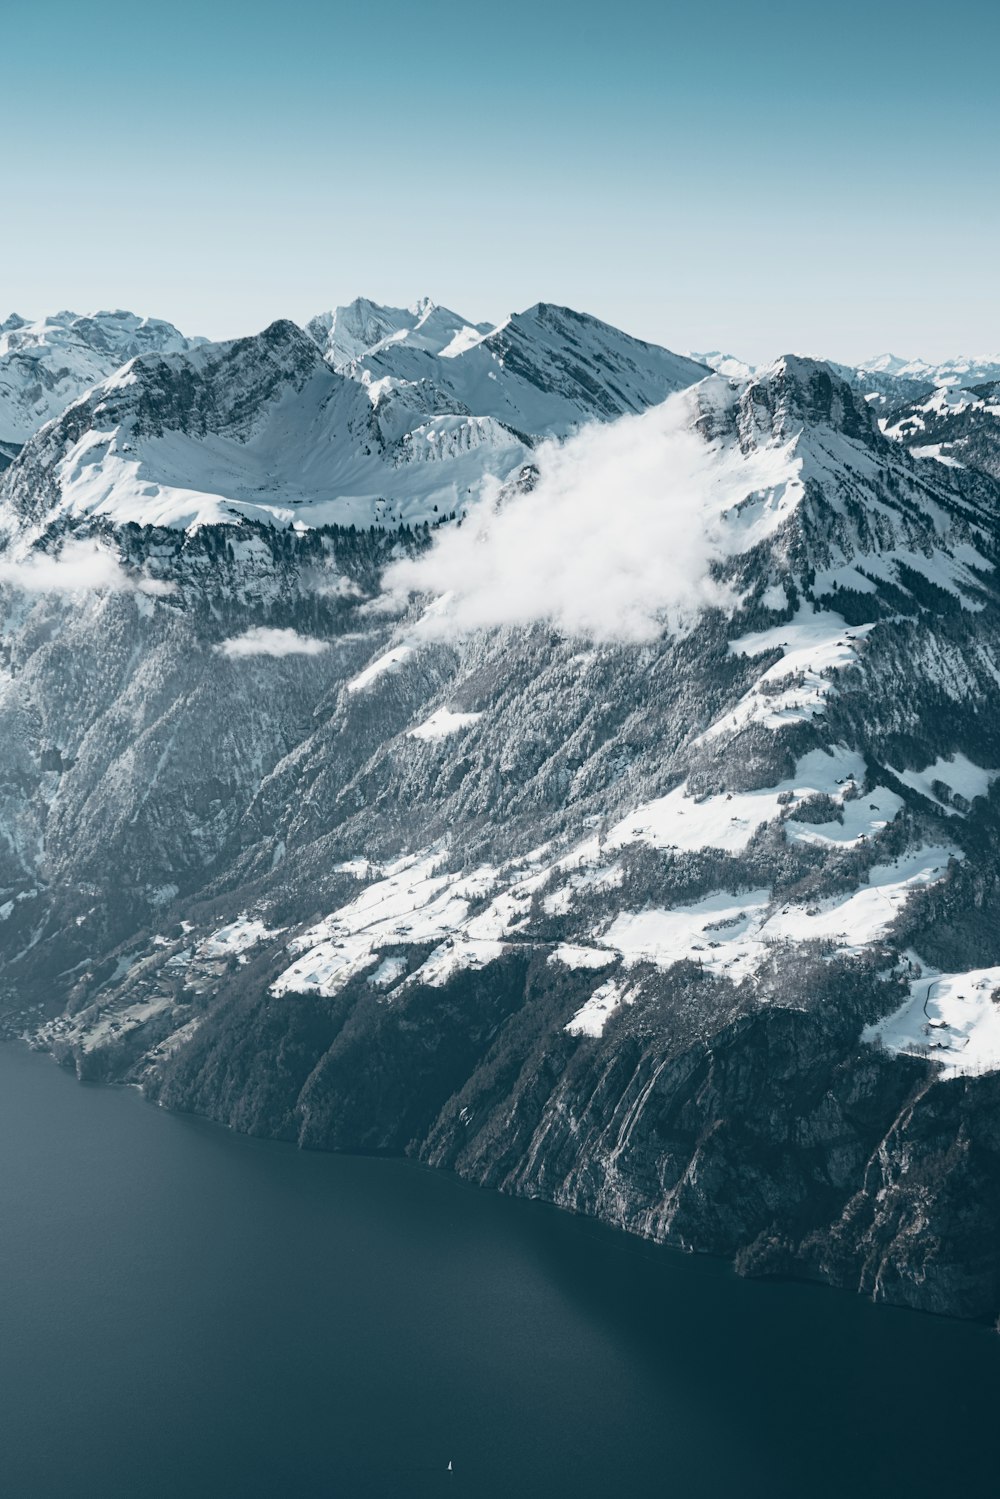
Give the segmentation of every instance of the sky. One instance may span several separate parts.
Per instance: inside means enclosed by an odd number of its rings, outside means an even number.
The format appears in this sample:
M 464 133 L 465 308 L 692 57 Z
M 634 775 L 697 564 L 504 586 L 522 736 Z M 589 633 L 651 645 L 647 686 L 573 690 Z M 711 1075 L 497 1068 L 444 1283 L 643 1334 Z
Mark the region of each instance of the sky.
M 755 362 L 792 350 L 852 362 L 886 351 L 931 358 L 1000 351 L 1000 188 L 998 163 L 1000 8 L 993 0 L 842 0 L 829 5 L 801 0 L 574 0 L 354 0 L 143 0 L 5 0 L 0 135 L 5 144 L 0 242 L 0 316 L 118 307 L 170 319 L 188 333 L 223 338 L 255 331 L 281 315 L 300 321 L 359 294 L 400 306 L 427 295 L 475 320 L 498 320 L 539 300 L 569 304 L 678 351 L 723 349 Z

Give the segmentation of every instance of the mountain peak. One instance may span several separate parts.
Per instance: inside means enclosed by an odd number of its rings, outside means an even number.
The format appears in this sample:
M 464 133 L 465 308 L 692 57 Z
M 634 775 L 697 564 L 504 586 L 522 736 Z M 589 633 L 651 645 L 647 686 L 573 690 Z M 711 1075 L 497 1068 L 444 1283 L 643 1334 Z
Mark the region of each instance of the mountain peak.
M 477 324 L 424 296 L 406 308 L 381 305 L 365 297 L 357 297 L 352 302 L 316 316 L 306 324 L 306 331 L 335 368 L 344 369 L 387 345 L 400 345 L 411 351 L 439 355 L 447 351 L 451 354 L 479 339 L 492 328 L 492 324 Z
M 141 355 L 95 390 L 100 410 L 129 410 L 140 432 L 182 431 L 193 437 L 218 432 L 242 441 L 251 432 L 261 408 L 285 392 L 301 393 L 309 381 L 319 375 L 332 382 L 335 378 L 317 347 L 300 326 L 288 319 L 277 319 L 258 334 L 181 351 Z
M 257 335 L 235 342 L 240 343 L 252 343 L 256 341 L 272 351 L 284 349 L 307 355 L 313 363 L 316 350 L 316 344 L 299 325 L 287 318 L 278 318 L 271 323 Z
M 686 357 L 731 380 L 743 381 L 752 377 L 756 367 L 733 355 L 721 350 L 702 351 L 689 351 Z
M 0 443 L 19 446 L 89 389 L 103 381 L 137 355 L 184 352 L 205 341 L 186 337 L 168 322 L 119 309 L 82 315 L 67 309 L 34 321 L 13 314 L 0 325 Z
M 868 372 L 893 375 L 897 374 L 911 363 L 908 359 L 896 355 L 890 352 L 885 352 L 868 361 L 864 361 L 859 368 Z
M 754 374 L 741 396 L 741 430 L 746 437 L 762 429 L 770 436 L 785 441 L 804 425 L 828 427 L 869 445 L 877 440 L 877 425 L 868 404 L 824 360 L 796 354 L 785 354 Z

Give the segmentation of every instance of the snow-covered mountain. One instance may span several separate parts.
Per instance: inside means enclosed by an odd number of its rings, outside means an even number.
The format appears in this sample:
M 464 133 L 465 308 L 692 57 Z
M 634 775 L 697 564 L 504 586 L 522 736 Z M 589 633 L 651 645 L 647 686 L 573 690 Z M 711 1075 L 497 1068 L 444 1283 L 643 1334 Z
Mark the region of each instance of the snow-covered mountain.
M 669 1243 L 731 1255 L 744 1271 L 806 1275 L 928 1310 L 996 1317 L 1000 1228 L 999 880 L 1000 485 L 987 471 L 928 461 L 882 430 L 873 404 L 826 364 L 791 356 L 736 382 L 561 310 L 539 307 L 452 356 L 380 340 L 341 374 L 302 331 L 281 323 L 254 339 L 136 361 L 29 442 L 0 485 L 9 545 L 1 557 L 0 974 L 12 1020 L 84 1077 L 133 1081 L 164 1104 L 314 1147 L 403 1151 L 490 1185 L 547 1199 Z M 399 516 L 416 515 L 421 470 L 396 452 L 434 399 L 452 420 L 491 422 L 512 442 L 513 469 L 468 501 L 465 523 L 424 531 L 333 504 L 392 474 Z M 495 409 L 458 412 L 457 389 L 479 399 L 478 370 Z M 656 380 L 686 385 L 656 405 Z
M 402 344 L 408 349 L 418 349 L 435 355 L 456 353 L 492 330 L 490 323 L 474 324 L 425 297 L 406 309 L 383 306 L 359 297 L 349 304 L 315 317 L 305 327 L 334 368 L 341 369 L 386 344 Z
M 639 412 L 703 377 L 707 369 L 693 360 L 627 335 L 593 317 L 541 302 L 483 334 L 465 323 L 440 350 L 407 336 L 382 338 L 345 367 L 349 374 L 371 388 L 400 395 L 422 392 L 424 398 L 498 421 L 530 440 L 565 434 L 594 418 L 609 420 L 628 412 Z
M 959 390 L 986 383 L 1000 383 L 1000 356 L 975 358 L 961 357 L 936 363 L 919 359 L 908 360 L 891 354 L 884 354 L 856 365 L 830 364 L 837 375 L 876 404 L 881 416 L 915 404 L 939 389 Z M 758 368 L 729 353 L 713 351 L 702 353 L 692 353 L 690 357 L 730 379 L 745 380 L 753 376 Z
M 33 323 L 15 314 L 0 323 L 0 466 L 44 424 L 60 414 L 68 404 L 97 383 L 108 377 L 134 356 L 152 352 L 179 352 L 195 347 L 201 340 L 188 339 L 169 323 L 156 319 L 140 318 L 129 312 L 113 311 L 84 316 L 65 311 Z
M 83 396 L 28 443 L 0 491 L 0 522 L 24 544 L 57 521 L 90 516 L 125 522 L 188 527 L 248 517 L 279 525 L 422 525 L 464 511 L 488 481 L 510 480 L 524 468 L 535 442 L 586 422 L 644 408 L 707 373 L 702 367 L 565 310 L 535 309 L 458 354 L 431 346 L 449 339 L 454 317 L 424 302 L 398 336 L 381 336 L 398 311 L 357 302 L 333 315 L 329 338 L 375 336 L 373 348 L 341 371 L 312 337 L 288 321 L 276 323 L 259 336 L 162 354 L 140 355 Z M 378 374 L 383 360 L 410 368 L 413 378 Z
M 895 379 L 910 380 L 938 387 L 965 386 L 1000 380 L 1000 355 L 970 357 L 964 356 L 938 362 L 915 359 L 909 360 L 887 353 L 865 362 L 858 367 L 858 372 L 873 375 L 887 375 Z
M 0 521 L 23 542 L 59 520 L 98 516 L 121 522 L 185 527 L 226 522 L 242 515 L 275 525 L 398 524 L 433 521 L 462 507 L 489 474 L 506 475 L 523 463 L 528 451 L 515 435 L 487 417 L 451 413 L 399 412 L 398 405 L 332 369 L 311 339 L 292 322 L 278 322 L 256 337 L 203 346 L 176 354 L 139 356 L 83 397 L 27 444 L 0 487 Z
M 688 357 L 729 379 L 740 380 L 749 380 L 755 372 L 756 367 L 731 354 L 715 350 L 707 352 L 691 352 Z

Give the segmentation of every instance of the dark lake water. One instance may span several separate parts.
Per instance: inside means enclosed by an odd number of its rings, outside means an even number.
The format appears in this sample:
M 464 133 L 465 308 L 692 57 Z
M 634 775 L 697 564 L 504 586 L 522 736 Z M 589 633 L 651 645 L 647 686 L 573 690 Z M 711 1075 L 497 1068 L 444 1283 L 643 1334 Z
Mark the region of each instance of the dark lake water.
M 740 1282 L 721 1263 L 662 1251 L 537 1204 L 505 1199 L 406 1163 L 299 1153 L 155 1110 L 132 1091 L 82 1087 L 44 1058 L 0 1045 L 0 1491 L 11 1499 L 189 1499 L 303 1496 L 670 1496 L 703 1499 L 935 1496 L 996 1491 L 994 1429 L 1000 1398 L 1000 1339 L 980 1328 L 869 1305 L 849 1295 L 806 1286 Z

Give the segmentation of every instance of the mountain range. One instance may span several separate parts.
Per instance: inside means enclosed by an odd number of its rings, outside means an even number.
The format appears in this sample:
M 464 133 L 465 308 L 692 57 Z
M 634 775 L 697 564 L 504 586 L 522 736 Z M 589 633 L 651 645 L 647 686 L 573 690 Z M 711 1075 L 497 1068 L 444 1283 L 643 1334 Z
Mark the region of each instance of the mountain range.
M 569 309 L 541 303 L 490 328 L 424 302 L 403 310 L 359 300 L 305 326 L 280 321 L 254 337 L 210 345 L 120 313 L 4 325 L 0 393 L 11 462 L 0 479 L 0 745 L 0 971 L 7 1026 L 91 1080 L 135 1083 L 159 1103 L 314 1148 L 405 1153 L 499 1189 L 539 1197 L 660 1241 L 729 1256 L 744 1273 L 805 1276 L 926 1310 L 987 1319 L 1000 1314 L 1000 925 L 1000 634 L 997 391 L 978 365 L 971 385 L 881 360 L 851 370 L 792 354 L 756 370 L 721 355 L 678 356 Z
M 140 354 L 186 351 L 204 340 L 186 338 L 169 323 L 118 311 L 84 316 L 65 311 L 32 323 L 14 313 L 0 324 L 0 460 L 9 459 L 38 428 L 61 413 L 72 400 L 119 369 L 125 362 Z

